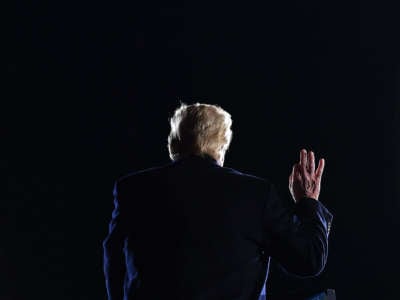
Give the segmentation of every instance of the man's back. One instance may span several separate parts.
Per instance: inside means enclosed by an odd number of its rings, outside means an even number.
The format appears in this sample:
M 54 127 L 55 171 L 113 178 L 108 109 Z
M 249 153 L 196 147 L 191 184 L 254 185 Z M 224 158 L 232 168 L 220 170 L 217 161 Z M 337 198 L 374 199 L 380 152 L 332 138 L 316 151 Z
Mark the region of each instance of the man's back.
M 301 274 L 318 273 L 323 267 L 327 252 L 327 227 L 331 217 L 322 205 L 313 199 L 304 199 L 298 209 L 301 220 L 303 216 L 312 227 L 303 228 L 301 223 L 295 224 L 290 211 L 282 206 L 269 182 L 257 177 L 243 174 L 232 169 L 220 167 L 212 158 L 192 155 L 164 167 L 144 171 L 121 178 L 117 183 L 115 189 L 116 206 L 110 226 L 110 233 L 104 242 L 105 254 L 105 271 L 110 299 L 122 299 L 122 284 L 123 280 L 127 299 L 183 299 L 187 300 L 238 299 L 257 299 L 265 279 L 270 255 L 275 256 L 290 269 Z M 296 237 L 297 233 L 308 239 L 310 245 L 306 245 Z M 126 258 L 121 253 L 124 246 Z

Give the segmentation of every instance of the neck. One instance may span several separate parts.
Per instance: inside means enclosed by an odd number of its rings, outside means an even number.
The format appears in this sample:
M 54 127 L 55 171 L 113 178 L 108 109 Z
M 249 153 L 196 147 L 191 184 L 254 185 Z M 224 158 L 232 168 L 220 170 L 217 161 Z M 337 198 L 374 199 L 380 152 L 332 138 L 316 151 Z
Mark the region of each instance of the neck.
M 224 155 L 224 153 L 220 153 L 219 155 L 220 156 L 215 158 L 219 166 L 220 164 L 221 168 L 224 164 L 225 153 Z

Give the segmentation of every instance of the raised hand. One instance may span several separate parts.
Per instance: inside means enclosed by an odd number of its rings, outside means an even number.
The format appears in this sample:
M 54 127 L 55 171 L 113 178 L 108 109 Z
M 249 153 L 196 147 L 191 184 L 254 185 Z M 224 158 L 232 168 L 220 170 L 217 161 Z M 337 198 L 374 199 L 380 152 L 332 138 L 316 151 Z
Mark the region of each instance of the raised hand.
M 321 184 L 321 179 L 323 172 L 325 163 L 325 159 L 320 159 L 318 165 L 317 169 L 315 169 L 315 160 L 314 153 L 310 150 L 307 154 L 307 150 L 303 149 L 300 153 L 300 161 L 293 166 L 292 172 L 289 177 L 289 189 L 292 196 L 295 202 L 299 201 L 302 197 L 312 198 L 318 200 L 320 192 Z

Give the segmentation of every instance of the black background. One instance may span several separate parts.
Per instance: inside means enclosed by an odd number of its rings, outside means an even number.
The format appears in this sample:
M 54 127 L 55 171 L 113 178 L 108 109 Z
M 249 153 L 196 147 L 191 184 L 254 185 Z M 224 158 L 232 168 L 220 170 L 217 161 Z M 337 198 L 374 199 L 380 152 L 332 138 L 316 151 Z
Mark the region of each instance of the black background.
M 105 291 L 101 265 L 102 255 L 101 243 L 106 233 L 112 207 L 112 187 L 115 179 L 128 172 L 168 162 L 166 139 L 169 130 L 168 118 L 181 101 L 218 104 L 232 114 L 234 135 L 225 165 L 270 179 L 278 186 L 282 198 L 288 198 L 287 178 L 302 146 L 327 159 L 321 199 L 335 216 L 331 237 L 330 256 L 324 277 L 329 286 L 336 289 L 338 299 L 393 299 L 398 292 L 399 250 L 399 191 L 396 187 L 399 151 L 399 24 L 396 7 L 382 2 L 362 2 L 280 1 L 266 2 L 148 1 L 124 3 L 110 2 L 33 1 L 15 3 L 6 23 L 5 58 L 7 69 L 3 100 L 1 136 L 4 153 L 1 157 L 1 168 L 6 188 L 1 200 L 1 258 L 0 299 L 105 299 Z

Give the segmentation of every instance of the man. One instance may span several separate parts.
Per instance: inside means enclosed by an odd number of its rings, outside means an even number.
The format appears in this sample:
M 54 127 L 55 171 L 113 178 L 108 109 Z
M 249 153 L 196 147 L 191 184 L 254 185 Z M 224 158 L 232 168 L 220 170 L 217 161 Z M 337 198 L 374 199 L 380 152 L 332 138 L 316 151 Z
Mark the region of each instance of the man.
M 222 166 L 232 136 L 230 115 L 218 106 L 197 103 L 192 105 L 181 105 L 170 120 L 171 129 L 168 139 L 168 148 L 172 163 L 167 165 L 134 173 L 117 180 L 114 189 L 114 209 L 108 235 L 104 242 L 104 269 L 109 300 L 133 299 L 138 300 L 148 299 L 203 300 L 223 299 L 230 300 L 244 300 L 257 299 L 265 281 L 270 257 L 274 257 L 287 270 L 301 276 L 312 276 L 320 273 L 325 265 L 328 253 L 328 233 L 332 216 L 318 200 L 322 173 L 324 168 L 324 159 L 320 160 L 316 170 L 314 152 L 301 151 L 299 163 L 295 164 L 289 179 L 289 189 L 296 203 L 294 211 L 287 209 L 278 198 L 274 187 L 269 181 Z

